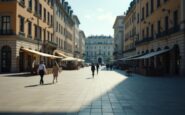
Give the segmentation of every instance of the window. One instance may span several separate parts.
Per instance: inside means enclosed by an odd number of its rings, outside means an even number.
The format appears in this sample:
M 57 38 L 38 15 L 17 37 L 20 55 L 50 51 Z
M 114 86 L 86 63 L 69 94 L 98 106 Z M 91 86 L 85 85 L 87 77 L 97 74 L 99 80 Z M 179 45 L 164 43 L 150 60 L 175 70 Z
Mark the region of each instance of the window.
M 142 35 L 143 39 L 145 36 L 145 30 L 143 28 Z
M 46 9 L 44 7 L 44 21 L 46 21 Z
M 1 22 L 0 31 L 1 29 L 1 34 L 9 34 L 11 29 L 11 23 L 10 16 L 2 16 L 0 22 L 1 20 L 0 24 Z
M 39 4 L 39 13 L 40 19 L 42 16 L 42 6 L 43 5 Z
M 149 14 L 148 9 L 148 3 L 146 3 L 146 16 L 147 18 Z
M 34 11 L 35 9 L 35 14 L 37 14 L 38 10 L 38 2 L 39 1 L 35 0 L 35 7 Z
M 32 0 L 29 0 L 28 3 L 28 9 L 31 10 L 32 10 Z
M 167 15 L 165 18 L 165 31 L 167 31 L 169 26 L 169 21 L 167 20 L 169 20 Z
M 157 8 L 160 7 L 160 0 L 157 0 Z
M 147 29 L 147 37 L 149 37 L 149 27 L 147 27 L 146 31 Z
M 49 31 L 47 32 L 48 36 L 47 34 L 48 39 L 46 40 L 50 41 L 50 35 Z
M 32 24 L 29 20 L 28 25 L 28 36 L 31 37 L 32 35 Z
M 151 12 L 152 14 L 154 10 L 154 6 L 153 8 L 154 4 L 154 0 L 151 0 Z
M 139 23 L 139 12 L 137 15 L 137 23 Z
M 142 9 L 142 19 L 140 20 L 144 20 L 144 6 Z
M 47 22 L 49 25 L 50 21 L 50 13 L 48 11 L 48 18 Z
M 154 27 L 152 23 L 151 28 L 151 36 L 153 39 L 154 31 Z
M 159 34 L 160 32 L 161 27 L 159 26 L 161 26 L 160 19 L 157 24 L 158 32 Z
M 23 32 L 24 34 L 24 17 L 20 16 L 20 32 Z
M 176 11 L 178 10 L 174 11 L 173 16 L 174 26 L 175 28 L 178 24 L 178 11 Z

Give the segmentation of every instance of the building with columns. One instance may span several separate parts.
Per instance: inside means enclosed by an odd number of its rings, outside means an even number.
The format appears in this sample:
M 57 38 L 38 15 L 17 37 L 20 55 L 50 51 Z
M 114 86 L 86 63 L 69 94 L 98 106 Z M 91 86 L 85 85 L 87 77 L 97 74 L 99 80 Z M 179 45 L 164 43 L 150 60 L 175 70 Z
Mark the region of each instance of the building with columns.
M 117 59 L 119 59 L 123 57 L 123 53 L 124 39 L 124 16 L 117 16 L 113 26 L 114 32 L 114 51 L 113 55 L 114 53 L 114 57 L 115 61 Z
M 184 26 L 185 18 L 184 19 L 185 11 L 184 9 L 185 5 L 184 0 L 176 0 L 174 3 L 174 0 L 134 0 L 135 4 L 136 11 L 135 15 L 137 21 L 136 26 L 135 40 L 136 54 L 131 57 L 124 60 L 130 62 L 130 61 L 134 62 L 134 68 L 132 67 L 135 72 L 146 75 L 168 75 L 181 76 L 185 76 L 185 30 Z M 128 17 L 129 13 L 125 16 Z M 124 38 L 127 39 L 127 37 Z
M 106 36 L 100 35 L 102 36 L 90 36 L 86 38 L 85 43 L 86 50 L 85 57 L 85 61 L 91 63 L 99 63 L 101 64 L 106 63 L 110 63 L 113 59 L 114 43 L 114 39 L 110 36 Z

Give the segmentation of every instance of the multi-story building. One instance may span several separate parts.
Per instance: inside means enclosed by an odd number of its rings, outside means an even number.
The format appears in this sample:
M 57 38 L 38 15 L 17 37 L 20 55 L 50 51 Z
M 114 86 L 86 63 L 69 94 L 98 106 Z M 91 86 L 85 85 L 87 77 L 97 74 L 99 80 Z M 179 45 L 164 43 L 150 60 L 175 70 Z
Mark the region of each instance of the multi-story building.
M 34 65 L 37 65 L 41 59 L 45 61 L 47 67 L 50 67 L 54 61 L 52 60 L 59 57 L 52 55 L 59 51 L 59 56 L 66 57 L 68 56 L 73 57 L 74 49 L 74 23 L 72 17 L 73 12 L 67 1 L 61 0 L 54 0 L 56 1 L 48 0 L 0 0 L 0 72 L 14 72 L 31 71 Z
M 123 52 L 124 58 L 127 58 L 132 56 L 135 55 L 136 51 L 135 43 L 136 33 L 136 1 L 134 1 L 136 0 L 132 1 L 124 19 L 124 50 Z
M 101 63 L 99 64 L 106 63 L 110 63 L 111 60 L 113 60 L 114 43 L 114 39 L 110 36 L 90 36 L 86 39 L 85 43 L 86 51 L 86 55 L 85 53 L 86 57 L 86 62 L 93 63 L 91 62 L 96 63 Z
M 147 75 L 180 75 L 184 76 L 185 74 L 185 25 L 185 7 L 185 1 L 183 0 L 176 0 L 174 3 L 174 0 L 137 0 L 136 4 L 137 22 L 136 34 L 137 38 L 135 43 L 136 47 L 136 53 L 138 56 L 128 60 L 135 60 L 136 62 L 136 71 L 139 73 Z
M 124 39 L 124 16 L 117 16 L 113 27 L 114 29 L 114 57 L 115 61 L 117 59 L 119 59 L 123 57 L 123 53 Z
M 79 42 L 80 40 L 79 44 L 80 58 L 83 59 L 84 59 L 85 53 L 85 39 L 86 37 L 84 31 L 80 30 L 79 36 L 80 36 L 79 40 L 80 38 Z
M 53 5 L 51 1 L 47 0 L 33 0 L 5 0 L 1 0 L 0 3 L 0 47 L 1 51 L 0 54 L 1 58 L 0 65 L 0 72 L 12 72 L 25 71 L 30 70 L 33 60 L 39 61 L 40 57 L 41 56 L 35 55 L 36 54 L 43 55 L 38 53 L 40 52 L 38 51 L 44 52 L 45 47 L 44 46 L 44 41 L 48 41 L 53 42 Z M 36 53 L 32 54 L 34 52 Z
M 73 11 L 69 5 L 67 1 L 63 0 L 54 0 L 54 32 L 55 43 L 57 43 L 57 49 L 54 53 L 57 55 L 65 57 L 65 56 L 69 56 L 73 57 L 74 47 L 74 22 L 72 18 L 73 16 Z
M 74 14 L 73 19 L 75 24 L 74 29 L 74 57 L 75 57 L 79 58 L 80 56 L 80 42 L 79 44 L 80 40 L 79 35 L 80 29 L 79 28 L 80 22 L 77 16 L 75 15 Z

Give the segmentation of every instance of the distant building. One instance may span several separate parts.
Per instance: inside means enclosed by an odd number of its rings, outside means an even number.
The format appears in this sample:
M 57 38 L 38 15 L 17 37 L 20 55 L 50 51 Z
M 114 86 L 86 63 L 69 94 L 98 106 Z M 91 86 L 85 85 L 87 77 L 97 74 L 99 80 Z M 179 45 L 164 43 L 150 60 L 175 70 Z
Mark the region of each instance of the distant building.
M 89 36 L 88 38 L 87 36 L 85 43 L 86 51 L 85 55 L 86 59 L 85 57 L 86 62 L 93 63 L 91 62 L 96 63 L 110 63 L 113 59 L 114 43 L 114 39 L 110 36 Z
M 119 59 L 123 57 L 123 53 L 124 39 L 124 16 L 117 16 L 113 27 L 114 29 L 114 51 L 113 55 L 114 53 L 114 57 L 115 61 L 117 59 Z

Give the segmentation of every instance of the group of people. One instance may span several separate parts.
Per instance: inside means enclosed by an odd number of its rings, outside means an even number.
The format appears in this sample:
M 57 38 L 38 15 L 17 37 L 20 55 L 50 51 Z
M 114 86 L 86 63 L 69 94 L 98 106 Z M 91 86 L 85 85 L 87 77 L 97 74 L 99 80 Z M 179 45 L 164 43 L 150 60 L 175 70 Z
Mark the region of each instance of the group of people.
M 45 65 L 44 62 L 45 61 L 41 61 L 37 70 L 37 72 L 40 76 L 40 85 L 43 85 L 44 83 L 44 82 L 43 78 L 46 73 L 47 75 L 47 70 Z M 56 80 L 57 83 L 58 79 L 57 81 L 58 75 L 58 74 L 60 71 L 60 69 L 56 61 L 55 63 L 52 70 L 53 76 L 53 84 Z
M 97 71 L 97 75 L 99 70 L 99 64 L 98 63 L 96 65 L 93 63 L 91 64 L 91 71 L 92 71 L 92 75 L 94 79 L 94 72 L 95 72 L 95 69 Z M 95 67 L 96 66 L 96 67 Z

